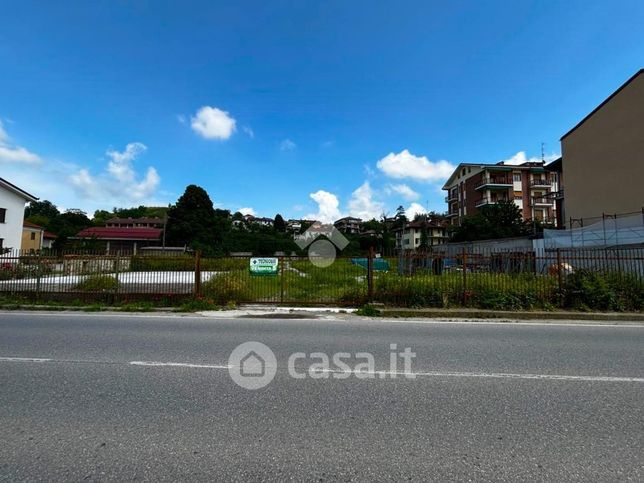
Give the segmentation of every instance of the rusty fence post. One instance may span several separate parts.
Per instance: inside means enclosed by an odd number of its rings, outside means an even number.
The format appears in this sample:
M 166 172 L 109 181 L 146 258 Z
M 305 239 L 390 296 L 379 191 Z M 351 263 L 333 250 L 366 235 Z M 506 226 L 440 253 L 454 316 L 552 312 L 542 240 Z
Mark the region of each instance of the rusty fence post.
M 463 283 L 463 304 L 466 305 L 468 300 L 467 285 L 467 252 L 465 246 L 462 250 L 462 261 Z
M 280 257 L 279 259 L 280 267 L 280 304 L 284 304 L 285 280 L 284 275 L 285 274 L 284 269 L 284 257 Z
M 194 293 L 194 297 L 199 298 L 201 294 L 201 251 L 198 249 L 195 253 L 195 272 Z
M 119 288 L 120 282 L 119 277 L 121 258 L 121 251 L 118 249 L 114 261 L 114 270 L 116 283 L 113 295 L 113 303 L 116 303 L 119 299 Z
M 559 304 L 561 308 L 564 305 L 563 288 L 562 272 L 561 249 L 557 247 L 556 251 L 557 255 L 557 276 L 558 282 Z
M 374 286 L 373 282 L 374 260 L 374 250 L 373 246 L 370 246 L 368 254 L 367 265 L 367 273 L 368 295 L 368 302 L 373 302 Z

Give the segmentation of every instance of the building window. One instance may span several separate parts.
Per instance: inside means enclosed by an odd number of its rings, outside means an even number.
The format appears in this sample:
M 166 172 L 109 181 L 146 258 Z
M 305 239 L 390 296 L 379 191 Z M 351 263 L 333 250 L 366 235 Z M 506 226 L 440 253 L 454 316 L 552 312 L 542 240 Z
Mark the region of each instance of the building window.
M 3 248 L 4 239 L 2 238 L 0 238 L 0 250 L 4 249 Z
M 514 172 L 513 177 L 514 182 L 521 182 L 521 173 L 515 173 Z
M 0 223 L 5 223 L 6 217 L 6 209 L 4 208 L 0 208 Z
M 35 234 L 36 236 L 35 232 L 33 232 L 30 234 L 30 238 L 31 240 L 35 240 Z

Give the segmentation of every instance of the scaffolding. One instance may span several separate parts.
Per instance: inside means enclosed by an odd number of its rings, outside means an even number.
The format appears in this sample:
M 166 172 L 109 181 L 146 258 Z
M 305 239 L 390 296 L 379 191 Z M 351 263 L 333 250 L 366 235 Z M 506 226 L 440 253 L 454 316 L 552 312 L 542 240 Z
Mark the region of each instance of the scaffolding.
M 603 214 L 602 217 L 581 219 L 570 219 L 570 228 L 566 230 L 544 229 L 544 244 L 546 249 L 569 248 L 601 248 L 631 246 L 644 246 L 644 208 L 639 212 L 620 214 Z

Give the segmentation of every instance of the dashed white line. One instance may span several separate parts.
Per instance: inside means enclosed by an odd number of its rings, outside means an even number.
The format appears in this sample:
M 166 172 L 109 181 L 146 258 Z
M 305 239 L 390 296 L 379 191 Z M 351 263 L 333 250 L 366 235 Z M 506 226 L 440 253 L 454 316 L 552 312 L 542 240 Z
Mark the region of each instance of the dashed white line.
M 52 359 L 42 358 L 37 358 L 17 357 L 0 357 L 0 361 L 5 362 L 49 362 L 53 361 Z
M 173 362 L 167 362 L 145 361 L 130 361 L 129 363 L 130 365 L 141 366 L 164 367 L 164 366 L 171 367 L 203 368 L 214 369 L 228 369 L 232 367 L 228 365 L 202 364 L 185 363 Z
M 465 372 L 414 372 L 384 371 L 357 371 L 353 370 L 347 371 L 329 369 L 327 370 L 320 370 L 316 372 L 336 373 L 340 374 L 369 375 L 382 379 L 389 377 L 395 378 L 399 376 L 412 379 L 418 377 L 447 377 L 470 378 L 522 379 L 537 380 L 585 381 L 596 382 L 631 382 L 644 383 L 644 378 L 632 377 L 610 376 L 589 376 L 585 375 L 581 376 L 571 375 L 516 373 L 487 373 Z
M 345 371 L 334 369 L 321 369 L 314 371 L 335 374 L 350 374 L 358 376 L 371 376 L 375 379 L 395 378 L 399 377 L 413 379 L 420 377 L 453 378 L 479 378 L 568 381 L 605 382 L 617 382 L 644 383 L 644 377 L 615 376 L 565 375 L 555 374 L 511 373 L 459 372 L 444 372 L 438 371 L 420 372 L 384 371 L 357 371 L 353 370 Z M 232 365 L 152 361 L 135 361 L 123 362 L 88 360 L 59 360 L 48 358 L 24 357 L 0 357 L 0 362 L 45 363 L 74 363 L 97 364 L 125 364 L 133 366 L 154 367 L 173 367 L 228 370 Z

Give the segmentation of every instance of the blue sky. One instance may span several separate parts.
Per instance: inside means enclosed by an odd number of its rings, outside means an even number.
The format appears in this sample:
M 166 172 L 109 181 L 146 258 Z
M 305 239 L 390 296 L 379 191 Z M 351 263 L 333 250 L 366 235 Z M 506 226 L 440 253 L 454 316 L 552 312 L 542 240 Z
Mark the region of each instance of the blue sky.
M 461 162 L 483 162 L 540 157 L 541 141 L 550 157 L 560 153 L 559 137 L 644 65 L 644 2 L 547 1 L 487 2 L 338 1 L 176 2 L 165 1 L 41 2 L 1 0 L 3 18 L 0 37 L 0 176 L 64 208 L 94 209 L 174 202 L 188 184 L 202 185 L 217 205 L 234 211 L 243 208 L 263 216 L 334 218 L 345 213 L 364 217 L 393 212 L 401 204 L 415 212 L 424 208 L 445 211 L 441 187 L 451 168 Z

